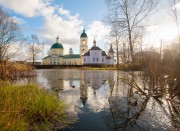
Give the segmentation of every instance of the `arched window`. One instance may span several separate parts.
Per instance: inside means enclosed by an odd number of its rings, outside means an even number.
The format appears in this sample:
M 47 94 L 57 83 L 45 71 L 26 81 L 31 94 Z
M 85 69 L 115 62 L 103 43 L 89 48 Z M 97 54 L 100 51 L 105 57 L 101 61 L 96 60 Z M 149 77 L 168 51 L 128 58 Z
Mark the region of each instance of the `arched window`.
M 98 59 L 97 57 L 97 61 L 98 63 Z

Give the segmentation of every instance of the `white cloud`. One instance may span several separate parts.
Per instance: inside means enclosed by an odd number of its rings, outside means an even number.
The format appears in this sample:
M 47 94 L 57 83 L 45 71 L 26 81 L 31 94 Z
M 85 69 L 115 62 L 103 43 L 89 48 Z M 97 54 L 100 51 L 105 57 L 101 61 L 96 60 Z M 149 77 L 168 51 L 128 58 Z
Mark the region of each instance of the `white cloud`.
M 5 7 L 19 14 L 21 14 L 26 17 L 31 17 L 40 15 L 39 14 L 39 12 L 41 9 L 42 8 L 48 4 L 48 1 L 38 0 L 0 0 L 0 4 Z
M 11 17 L 15 23 L 20 24 L 18 25 L 24 24 L 27 22 L 23 19 L 19 18 L 15 16 L 14 16 L 12 17 Z
M 44 17 L 44 22 L 43 27 L 42 25 L 38 31 L 38 33 L 42 39 L 47 41 L 49 44 L 53 44 L 53 42 L 55 42 L 55 39 L 58 34 L 60 38 L 60 41 L 63 45 L 65 48 L 65 52 L 67 53 L 69 49 L 67 46 L 72 46 L 70 47 L 74 48 L 74 49 L 76 53 L 78 52 L 79 54 L 79 33 L 81 30 L 82 21 L 80 20 L 79 19 L 79 15 L 71 16 L 70 14 L 67 16 L 62 17 L 55 13 L 55 11 L 50 13 L 49 12 L 48 18 L 46 14 Z M 51 7 L 47 8 L 43 11 L 47 11 L 45 10 L 53 7 Z
M 154 25 L 147 27 L 147 31 L 148 33 L 149 34 L 145 35 L 144 39 L 145 44 L 143 45 L 147 45 L 146 44 L 153 47 L 159 48 L 161 43 L 161 39 L 163 42 L 164 46 L 166 46 L 170 44 L 177 36 L 178 35 L 178 31 L 176 26 L 172 21 L 168 22 L 165 22 L 165 21 L 159 25 Z
M 67 10 L 62 9 L 64 8 L 59 8 L 59 13 L 62 15 L 69 16 L 70 14 L 71 13 Z
M 106 47 L 105 45 L 107 41 L 107 39 L 106 39 L 108 35 L 109 34 L 111 29 L 110 28 L 110 27 L 104 24 L 100 21 L 95 21 L 87 27 L 89 28 L 87 31 L 88 36 L 89 40 L 89 46 L 90 48 L 93 44 L 94 37 L 96 39 L 97 45 L 98 46 L 104 49 Z
M 72 47 L 74 52 L 75 53 L 79 53 L 80 34 L 82 33 L 82 29 L 83 29 L 82 25 L 83 21 L 79 19 L 79 14 L 73 15 L 71 15 L 70 11 L 58 6 L 59 5 L 51 5 L 52 1 L 50 0 L 21 0 L 16 1 L 10 0 L 0 0 L 0 4 L 9 9 L 13 11 L 26 17 L 36 17 L 40 16 L 43 20 L 42 26 L 37 28 L 36 33 L 42 41 L 46 42 L 45 43 L 45 49 L 47 49 L 43 52 L 47 52 L 50 47 L 55 41 L 56 36 L 59 35 L 60 39 L 60 41 L 63 45 L 65 49 L 65 53 L 68 53 L 70 47 Z M 97 45 L 101 47 L 101 48 L 105 48 L 105 42 L 106 42 L 105 38 L 108 33 L 109 33 L 110 29 L 109 27 L 105 26 L 102 22 L 98 21 L 94 21 L 93 23 L 88 26 L 87 32 L 89 40 L 89 49 L 92 45 L 92 42 L 95 36 L 97 43 Z M 23 22 L 24 21 L 16 17 L 13 18 L 17 21 L 17 22 L 22 24 Z
M 174 9 L 175 7 L 178 11 L 180 8 L 180 2 L 179 2 L 172 8 Z

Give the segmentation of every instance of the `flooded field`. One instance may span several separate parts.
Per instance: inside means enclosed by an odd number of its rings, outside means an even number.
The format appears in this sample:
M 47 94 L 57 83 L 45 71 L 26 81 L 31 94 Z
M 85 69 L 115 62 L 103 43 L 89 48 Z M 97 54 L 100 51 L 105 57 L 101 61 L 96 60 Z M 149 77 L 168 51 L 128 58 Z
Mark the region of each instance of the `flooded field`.
M 72 130 L 79 131 L 101 131 L 111 131 L 115 130 L 122 131 L 160 131 L 171 130 L 171 121 L 169 113 L 167 107 L 167 103 L 163 97 L 159 100 L 148 96 L 142 91 L 146 92 L 145 85 L 138 76 L 138 72 L 124 72 L 108 70 L 104 71 L 98 70 L 60 70 L 35 70 L 37 77 L 28 82 L 34 82 L 41 86 L 41 87 L 54 92 L 69 105 L 68 113 L 73 117 L 77 118 L 77 121 L 74 125 L 73 123 L 72 128 L 63 129 L 66 131 Z M 136 83 L 141 88 L 140 91 L 133 89 L 125 82 L 118 78 L 133 79 Z M 26 80 L 22 80 L 21 82 L 26 82 Z

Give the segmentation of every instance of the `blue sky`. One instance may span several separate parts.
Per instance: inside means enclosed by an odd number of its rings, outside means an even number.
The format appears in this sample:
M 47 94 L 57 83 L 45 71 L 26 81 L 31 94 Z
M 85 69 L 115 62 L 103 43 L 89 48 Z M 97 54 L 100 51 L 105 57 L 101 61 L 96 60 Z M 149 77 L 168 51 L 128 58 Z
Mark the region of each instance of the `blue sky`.
M 74 15 L 77 13 L 81 14 L 80 15 L 80 19 L 82 19 L 83 20 L 85 25 L 89 25 L 91 23 L 95 20 L 99 20 L 99 21 L 103 20 L 105 15 L 107 14 L 107 10 L 105 0 L 55 0 L 53 3 L 60 5 L 63 5 L 64 8 L 71 11 L 71 14 Z
M 79 38 L 85 24 L 86 27 L 86 31 L 88 35 L 89 43 L 88 42 L 89 49 L 93 44 L 93 40 L 95 36 L 97 44 L 102 49 L 106 50 L 110 47 L 106 44 L 107 42 L 107 36 L 110 31 L 110 27 L 104 24 L 103 21 L 107 12 L 107 6 L 104 0 L 0 0 L 0 5 L 4 10 L 7 13 L 18 23 L 21 28 L 22 34 L 26 37 L 32 34 L 37 34 L 40 40 L 45 43 L 44 51 L 44 55 L 47 55 L 48 51 L 50 47 L 55 41 L 56 36 L 59 35 L 60 41 L 63 45 L 66 53 L 68 53 L 69 48 L 73 48 L 74 53 L 79 53 Z M 166 43 L 175 38 L 177 31 L 175 28 L 173 21 L 170 17 L 169 12 L 170 7 L 166 4 L 168 0 L 160 0 L 159 11 L 153 16 L 153 20 L 152 25 L 147 27 L 147 32 L 148 32 L 146 37 L 152 46 L 159 46 L 160 39 L 163 39 Z M 180 6 L 180 2 L 177 5 L 179 12 Z

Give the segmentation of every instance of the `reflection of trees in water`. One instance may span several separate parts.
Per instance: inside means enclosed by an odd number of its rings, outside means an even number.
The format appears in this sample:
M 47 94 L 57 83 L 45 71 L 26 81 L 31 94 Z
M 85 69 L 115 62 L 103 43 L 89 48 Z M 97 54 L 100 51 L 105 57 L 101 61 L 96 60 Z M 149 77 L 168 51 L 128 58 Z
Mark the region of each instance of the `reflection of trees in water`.
M 124 86 L 122 83 L 119 85 L 117 84 L 121 81 L 119 81 L 119 78 L 117 78 L 116 83 L 110 82 L 109 83 L 111 89 L 109 101 L 110 108 L 110 112 L 111 114 L 108 121 L 107 120 L 108 126 L 109 126 L 116 129 L 121 128 L 128 128 L 126 129 L 132 128 L 136 130 L 150 130 L 154 129 L 165 130 L 162 128 L 165 128 L 170 129 L 170 125 L 165 125 L 167 124 L 171 121 L 167 118 L 169 117 L 167 109 L 165 106 L 166 103 L 165 103 L 159 98 L 147 92 L 145 88 L 142 88 L 138 86 L 136 82 L 132 79 L 133 80 L 129 81 L 125 79 L 120 79 L 126 83 Z M 126 89 L 122 94 L 122 90 L 120 91 L 121 93 L 117 93 L 118 90 L 114 88 L 118 88 L 118 87 Z

